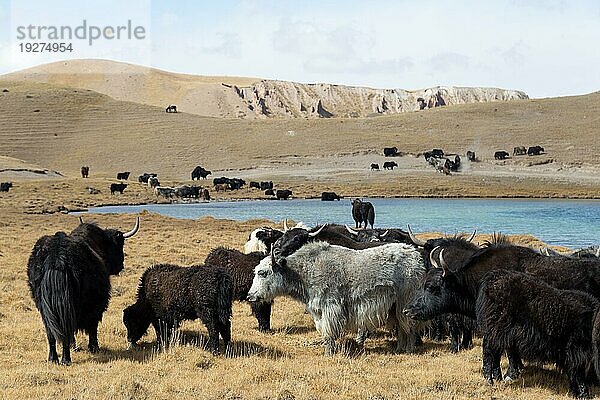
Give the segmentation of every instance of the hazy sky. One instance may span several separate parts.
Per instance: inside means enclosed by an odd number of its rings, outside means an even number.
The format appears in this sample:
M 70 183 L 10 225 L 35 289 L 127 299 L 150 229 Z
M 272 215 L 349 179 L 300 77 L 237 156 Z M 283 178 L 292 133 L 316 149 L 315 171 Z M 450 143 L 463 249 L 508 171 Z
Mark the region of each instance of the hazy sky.
M 153 66 L 171 71 L 195 74 L 249 76 L 306 82 L 325 82 L 365 86 L 414 89 L 439 85 L 484 86 L 520 89 L 535 97 L 581 94 L 600 90 L 600 0 L 466 1 L 287 1 L 194 1 L 106 0 L 93 5 L 61 0 L 48 1 L 0 0 L 0 73 L 66 58 L 107 58 Z M 19 52 L 16 27 L 23 25 L 80 25 L 83 19 L 98 26 L 121 25 L 130 21 L 147 29 L 145 40 L 130 41 L 100 40 L 90 47 L 85 41 L 77 41 L 71 54 L 29 54 Z

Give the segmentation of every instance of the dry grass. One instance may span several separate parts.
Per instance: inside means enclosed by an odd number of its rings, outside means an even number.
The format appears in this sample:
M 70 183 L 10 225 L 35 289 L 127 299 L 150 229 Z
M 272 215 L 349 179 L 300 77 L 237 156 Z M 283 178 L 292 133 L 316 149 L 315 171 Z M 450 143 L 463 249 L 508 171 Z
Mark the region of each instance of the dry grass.
M 0 273 L 0 360 L 3 372 L 0 376 L 0 390 L 4 399 L 45 398 L 102 399 L 188 398 L 233 399 L 392 399 L 403 398 L 426 399 L 465 399 L 470 398 L 527 399 L 566 398 L 566 380 L 551 368 L 529 367 L 519 383 L 488 386 L 480 375 L 481 349 L 478 342 L 475 348 L 457 355 L 449 354 L 447 343 L 427 342 L 417 355 L 392 355 L 392 339 L 383 331 L 368 339 L 365 353 L 353 354 L 351 341 L 346 342 L 349 353 L 326 359 L 310 318 L 301 305 L 286 299 L 277 299 L 273 313 L 273 334 L 260 334 L 247 304 L 235 303 L 233 319 L 233 350 L 225 356 L 212 356 L 204 347 L 207 337 L 205 328 L 197 321 L 183 324 L 178 344 L 163 352 L 157 352 L 154 347 L 155 335 L 150 331 L 142 340 L 142 349 L 125 350 L 125 329 L 121 321 L 122 309 L 133 301 L 139 276 L 151 263 L 168 261 L 185 265 L 202 262 L 209 250 L 220 245 L 240 248 L 248 234 L 254 227 L 273 224 L 267 221 L 237 222 L 206 217 L 198 220 L 178 220 L 147 213 L 142 213 L 142 229 L 137 236 L 126 243 L 125 271 L 112 279 L 113 286 L 111 303 L 100 326 L 99 338 L 102 350 L 97 356 L 81 350 L 73 354 L 74 364 L 67 368 L 46 363 L 47 348 L 42 322 L 29 295 L 26 280 L 26 264 L 31 248 L 39 236 L 61 230 L 70 231 L 78 224 L 76 217 L 63 214 L 33 215 L 24 213 L 25 205 L 17 204 L 26 199 L 14 193 L 11 200 L 1 202 Z M 128 229 L 133 224 L 135 215 L 95 215 L 90 217 L 100 225 Z M 46 193 L 31 193 L 32 202 L 61 197 L 66 192 L 59 187 Z M 538 246 L 540 242 L 529 236 L 521 236 L 513 240 Z M 87 339 L 79 334 L 76 339 L 82 348 L 86 347 Z M 481 242 L 490 236 L 480 235 L 475 239 Z

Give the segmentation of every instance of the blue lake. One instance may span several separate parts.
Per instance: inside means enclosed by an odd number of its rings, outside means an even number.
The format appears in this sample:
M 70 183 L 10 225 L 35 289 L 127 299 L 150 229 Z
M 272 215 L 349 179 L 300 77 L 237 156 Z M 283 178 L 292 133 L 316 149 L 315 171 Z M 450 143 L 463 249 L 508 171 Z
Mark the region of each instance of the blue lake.
M 458 232 L 472 232 L 475 228 L 484 233 L 498 232 L 509 234 L 531 234 L 550 244 L 572 247 L 584 247 L 600 244 L 600 201 L 568 200 L 488 199 L 364 199 L 373 202 L 376 213 L 375 227 L 399 227 L 405 229 L 408 222 L 415 232 L 439 231 L 451 234 Z M 135 213 L 145 210 L 181 219 L 194 219 L 204 216 L 237 220 L 260 218 L 279 221 L 285 218 L 301 221 L 310 226 L 328 222 L 355 225 L 351 215 L 350 200 L 323 202 L 318 200 L 265 201 L 245 201 L 127 206 L 109 206 L 89 209 L 89 213 Z

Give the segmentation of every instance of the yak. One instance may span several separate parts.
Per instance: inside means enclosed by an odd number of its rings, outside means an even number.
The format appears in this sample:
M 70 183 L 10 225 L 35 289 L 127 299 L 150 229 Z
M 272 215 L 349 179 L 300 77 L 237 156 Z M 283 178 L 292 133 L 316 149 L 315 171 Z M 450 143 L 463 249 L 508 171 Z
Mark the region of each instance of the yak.
M 89 174 L 89 166 L 82 166 L 81 169 L 81 174 L 82 178 L 88 178 Z
M 529 147 L 526 154 L 530 156 L 539 155 L 545 152 L 544 148 L 538 145 L 530 147 Z
M 384 156 L 387 157 L 391 157 L 398 156 L 398 151 L 397 147 L 388 147 L 384 148 Z
M 380 170 L 379 164 L 375 163 L 372 163 L 370 166 L 370 170 Z
M 334 192 L 322 192 L 321 195 L 321 201 L 329 201 L 340 200 L 340 196 L 338 195 Z
M 518 147 L 514 147 L 513 152 L 513 156 L 516 156 L 523 155 L 527 154 L 527 149 L 523 146 L 516 146 Z
M 116 176 L 117 179 L 120 180 L 128 180 L 130 173 L 131 172 L 118 172 Z
M 191 175 L 192 180 L 206 179 L 208 175 L 212 174 L 212 172 L 203 168 L 202 166 L 196 166 L 192 172 Z
M 400 311 L 417 289 L 425 271 L 422 257 L 414 247 L 406 244 L 390 244 L 363 250 L 355 250 L 318 241 L 306 243 L 292 254 L 282 259 L 280 253 L 263 259 L 255 269 L 255 275 L 247 300 L 268 302 L 279 296 L 289 296 L 303 303 L 313 318 L 316 328 L 323 336 L 326 356 L 336 353 L 336 342 L 344 333 L 351 332 L 357 333 L 357 342 L 362 345 L 368 331 L 385 324 L 388 320 L 393 321 L 398 340 L 396 347 L 397 352 L 414 352 L 422 325 L 405 317 Z M 391 315 L 392 308 L 395 315 Z
M 435 265 L 439 265 L 439 258 L 442 251 L 445 257 L 445 261 L 450 265 L 460 264 L 465 260 L 477 252 L 480 248 L 472 242 L 476 234 L 476 230 L 467 238 L 461 235 L 451 237 L 435 238 L 424 241 L 416 237 L 408 224 L 408 233 L 411 243 L 418 247 L 423 249 L 423 253 L 426 264 L 426 269 L 429 270 Z M 472 339 L 476 324 L 474 318 L 469 317 L 458 314 L 443 314 L 434 317 L 432 327 L 438 327 L 442 326 L 447 328 L 451 343 L 450 348 L 451 352 L 455 353 L 463 349 L 468 349 L 472 347 Z M 437 336 L 441 336 L 439 332 L 434 332 Z
M 0 183 L 0 192 L 8 192 L 13 186 L 12 182 L 4 182 Z
M 496 151 L 494 154 L 494 158 L 497 160 L 503 160 L 509 157 L 509 153 L 505 151 Z
M 483 334 L 483 374 L 490 383 L 503 378 L 500 368 L 500 356 L 506 350 L 509 355 L 517 353 L 527 359 L 548 363 L 554 363 L 560 371 L 566 374 L 569 381 L 569 393 L 576 398 L 589 397 L 588 378 L 587 374 L 592 365 L 597 365 L 598 347 L 600 340 L 600 332 L 593 328 L 600 320 L 598 313 L 599 300 L 592 295 L 576 290 L 560 290 L 545 283 L 537 277 L 521 272 L 506 270 L 495 270 L 487 274 L 484 278 L 477 298 L 476 307 L 477 320 Z
M 291 190 L 285 189 L 277 189 L 275 193 L 277 200 L 287 200 L 291 195 L 292 197 L 293 193 Z
M 445 313 L 459 313 L 475 319 L 475 302 L 485 275 L 491 271 L 501 269 L 525 272 L 558 289 L 569 290 L 580 290 L 600 299 L 600 260 L 563 257 L 548 257 L 526 247 L 510 245 L 503 237 L 498 242 L 478 251 L 459 265 L 452 268 L 446 262 L 444 256 L 445 249 L 441 250 L 437 259 L 431 261 L 433 266 L 427 271 L 421 289 L 403 312 L 413 318 L 426 320 Z M 506 380 L 515 380 L 521 371 L 521 361 L 519 355 L 508 351 L 509 365 Z
M 124 267 L 124 240 L 136 234 L 139 228 L 139 216 L 135 226 L 131 231 L 124 233 L 114 229 L 103 229 L 92 223 L 85 223 L 81 220 L 81 224 L 69 234 L 61 232 L 41 237 L 36 243 L 28 261 L 27 271 L 29 288 L 36 306 L 40 313 L 46 332 L 49 348 L 48 361 L 59 363 L 56 347 L 57 340 L 62 343 L 62 354 L 61 363 L 68 366 L 71 362 L 70 350 L 76 331 L 85 331 L 89 336 L 88 348 L 90 352 L 100 351 L 97 336 L 98 323 L 101 321 L 103 312 L 107 309 L 110 297 L 110 275 L 117 275 Z
M 111 195 L 115 193 L 116 192 L 123 194 L 123 192 L 127 186 L 127 184 L 121 183 L 113 183 L 110 185 L 110 189 Z
M 219 247 L 210 251 L 205 260 L 205 265 L 224 268 L 231 275 L 233 282 L 233 300 L 242 301 L 246 301 L 254 276 L 254 269 L 266 255 L 262 252 L 253 252 L 245 254 L 237 250 Z M 272 302 L 262 303 L 254 302 L 250 304 L 253 315 L 256 317 L 258 323 L 259 331 L 264 332 L 270 331 L 270 319 Z
M 207 265 L 199 265 L 184 267 L 168 264 L 156 264 L 147 269 L 141 277 L 135 303 L 123 310 L 123 322 L 127 329 L 127 338 L 130 348 L 134 346 L 152 324 L 156 333 L 158 345 L 166 347 L 173 341 L 175 331 L 183 320 L 193 320 L 199 318 L 208 330 L 210 350 L 215 354 L 219 354 L 219 334 L 228 348 L 231 338 L 231 324 L 233 289 L 232 278 L 225 269 Z
M 355 228 L 360 228 L 364 222 L 364 227 L 367 228 L 367 224 L 370 224 L 371 228 L 373 228 L 375 217 L 375 211 L 373 205 L 369 202 L 365 202 L 360 199 L 355 199 L 351 201 L 352 207 L 352 215 L 355 222 Z
M 474 151 L 467 151 L 466 154 L 467 159 L 471 162 L 475 162 L 477 161 L 476 154 Z
M 393 170 L 394 167 L 398 167 L 398 164 L 394 161 L 387 161 L 383 163 L 383 169 L 388 170 Z
M 138 182 L 141 183 L 145 183 L 147 184 L 150 177 L 157 177 L 157 174 L 155 173 L 146 173 L 146 172 L 144 173 L 138 177 Z

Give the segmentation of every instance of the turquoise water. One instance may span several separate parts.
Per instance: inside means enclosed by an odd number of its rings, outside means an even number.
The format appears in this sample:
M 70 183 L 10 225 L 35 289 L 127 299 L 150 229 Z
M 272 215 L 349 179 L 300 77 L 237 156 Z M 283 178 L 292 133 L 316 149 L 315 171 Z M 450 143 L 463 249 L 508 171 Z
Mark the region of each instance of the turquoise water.
M 495 199 L 364 199 L 373 202 L 376 213 L 375 227 L 395 227 L 406 228 L 407 222 L 415 232 L 430 231 L 439 231 L 451 234 L 464 231 L 471 232 L 476 228 L 481 232 L 499 232 L 507 234 L 532 234 L 548 243 L 573 247 L 584 247 L 600 244 L 600 201 Z M 110 206 L 89 209 L 89 213 L 135 213 L 145 210 L 177 218 L 194 219 L 204 216 L 237 220 L 260 218 L 279 221 L 285 218 L 301 221 L 310 226 L 328 222 L 355 225 L 351 215 L 350 199 L 333 202 L 323 202 L 319 200 L 257 201 L 223 202 L 129 206 Z

